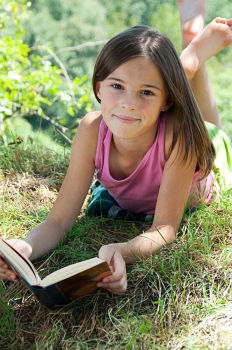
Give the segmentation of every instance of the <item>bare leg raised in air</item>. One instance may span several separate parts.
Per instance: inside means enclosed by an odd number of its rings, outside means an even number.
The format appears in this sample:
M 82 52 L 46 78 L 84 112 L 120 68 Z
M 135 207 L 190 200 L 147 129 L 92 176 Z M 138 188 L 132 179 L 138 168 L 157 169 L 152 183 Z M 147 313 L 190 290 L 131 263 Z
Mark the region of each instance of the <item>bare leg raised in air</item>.
M 182 34 L 182 43 L 184 49 L 200 31 L 203 29 L 204 25 L 205 5 L 205 1 L 203 0 L 177 0 L 177 5 L 179 10 Z
M 189 80 L 203 117 L 206 121 L 210 122 L 220 127 L 221 125 L 215 101 L 210 84 L 205 66 L 205 61 L 219 52 L 228 46 L 232 44 L 232 19 L 227 19 L 218 17 L 206 26 L 190 43 L 183 51 L 180 57 L 183 66 L 186 74 Z

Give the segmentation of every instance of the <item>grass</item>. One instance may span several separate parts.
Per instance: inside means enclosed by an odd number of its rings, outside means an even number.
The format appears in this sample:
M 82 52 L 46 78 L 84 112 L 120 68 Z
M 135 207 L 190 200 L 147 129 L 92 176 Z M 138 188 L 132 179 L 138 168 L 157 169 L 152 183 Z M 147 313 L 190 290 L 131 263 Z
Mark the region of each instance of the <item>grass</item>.
M 120 350 L 209 349 L 231 349 L 232 338 L 231 333 L 232 305 L 231 280 L 232 274 L 231 264 L 232 250 L 232 192 L 223 193 L 221 202 L 204 207 L 188 216 L 184 216 L 178 238 L 175 242 L 147 260 L 128 266 L 128 292 L 122 297 L 114 296 L 103 290 L 59 311 L 52 311 L 42 307 L 24 285 L 18 283 L 0 282 L 0 350 L 16 349 L 61 350 L 84 349 L 106 350 L 111 349 Z M 30 228 L 43 220 L 55 198 L 67 164 L 68 155 L 61 155 L 24 142 L 14 142 L 6 148 L 2 146 L 0 150 L 1 163 L 0 182 L 0 209 L 1 235 L 6 238 L 13 237 L 23 238 Z M 138 234 L 146 228 L 145 224 L 99 218 L 89 218 L 83 214 L 57 248 L 49 255 L 35 263 L 42 277 L 59 268 L 96 255 L 101 245 L 112 241 L 123 241 Z

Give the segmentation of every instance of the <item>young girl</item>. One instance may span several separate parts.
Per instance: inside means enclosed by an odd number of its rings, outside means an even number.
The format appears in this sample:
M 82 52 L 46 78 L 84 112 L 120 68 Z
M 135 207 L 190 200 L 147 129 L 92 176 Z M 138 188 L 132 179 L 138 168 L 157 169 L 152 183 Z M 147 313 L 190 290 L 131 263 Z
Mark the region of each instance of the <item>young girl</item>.
M 70 164 L 58 197 L 46 220 L 32 230 L 24 240 L 10 240 L 11 244 L 23 254 L 31 259 L 35 259 L 55 247 L 65 232 L 70 229 L 79 213 L 92 182 L 96 170 L 98 179 L 118 208 L 134 213 L 154 214 L 153 222 L 147 230 L 130 241 L 105 245 L 100 248 L 98 256 L 112 265 L 112 275 L 102 280 L 98 285 L 116 294 L 124 293 L 127 287 L 126 264 L 147 257 L 174 240 L 188 200 L 191 206 L 199 205 L 203 202 L 208 203 L 212 200 L 215 189 L 215 178 L 212 169 L 215 154 L 195 99 L 177 54 L 169 40 L 159 33 L 145 26 L 137 26 L 123 32 L 109 41 L 102 50 L 97 60 L 93 76 L 93 87 L 95 95 L 101 106 L 101 111 L 89 113 L 83 118 L 73 143 Z M 201 89 L 201 73 L 204 61 L 227 45 L 232 44 L 231 20 L 216 19 L 205 28 L 190 44 L 184 51 L 181 58 L 194 90 Z M 0 278 L 14 280 L 18 276 L 0 259 Z M 206 101 L 202 101 L 199 90 L 196 96 L 204 117 Z

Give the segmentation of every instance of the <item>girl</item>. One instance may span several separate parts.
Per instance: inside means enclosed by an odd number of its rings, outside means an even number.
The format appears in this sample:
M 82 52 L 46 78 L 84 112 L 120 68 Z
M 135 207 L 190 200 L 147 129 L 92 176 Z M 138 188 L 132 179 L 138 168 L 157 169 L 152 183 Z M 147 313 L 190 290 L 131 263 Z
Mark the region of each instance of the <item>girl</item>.
M 150 228 L 130 241 L 105 245 L 100 248 L 98 256 L 112 265 L 112 275 L 102 280 L 98 285 L 116 294 L 124 293 L 127 287 L 126 264 L 148 257 L 156 251 L 174 240 L 188 199 L 191 206 L 210 202 L 215 192 L 215 178 L 211 169 L 215 154 L 196 102 L 179 59 L 170 41 L 163 35 L 145 26 L 137 26 L 123 32 L 111 39 L 102 50 L 96 62 L 93 77 L 93 87 L 95 95 L 101 106 L 101 111 L 89 113 L 83 118 L 73 143 L 70 164 L 58 197 L 46 220 L 32 230 L 24 240 L 16 240 L 10 241 L 18 250 L 30 259 L 34 259 L 46 253 L 57 245 L 64 233 L 70 229 L 79 214 L 96 170 L 98 180 L 105 187 L 110 198 L 118 208 L 135 213 L 155 214 Z M 203 69 L 203 64 L 206 59 L 222 49 L 226 41 L 227 45 L 232 44 L 231 21 L 217 19 L 208 25 L 191 43 L 185 50 L 181 58 L 184 66 L 195 90 L 197 84 L 201 84 L 200 80 L 195 81 L 194 77 Z M 0 264 L 0 278 L 12 280 L 18 278 L 1 259 Z M 201 97 L 198 104 L 203 106 L 203 116 L 205 111 Z

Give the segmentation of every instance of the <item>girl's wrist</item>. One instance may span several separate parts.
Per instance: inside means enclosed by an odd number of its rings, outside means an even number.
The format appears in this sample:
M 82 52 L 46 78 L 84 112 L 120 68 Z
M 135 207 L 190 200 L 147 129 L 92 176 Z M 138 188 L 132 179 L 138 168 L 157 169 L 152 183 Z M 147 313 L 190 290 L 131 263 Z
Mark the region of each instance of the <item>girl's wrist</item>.
M 125 244 L 127 243 L 111 243 L 107 245 L 109 248 L 119 252 L 124 258 L 125 248 Z
M 123 242 L 119 243 L 113 243 L 108 245 L 117 251 L 121 254 L 126 263 L 132 263 L 138 260 L 139 259 L 136 259 L 135 255 L 132 250 L 130 242 Z

